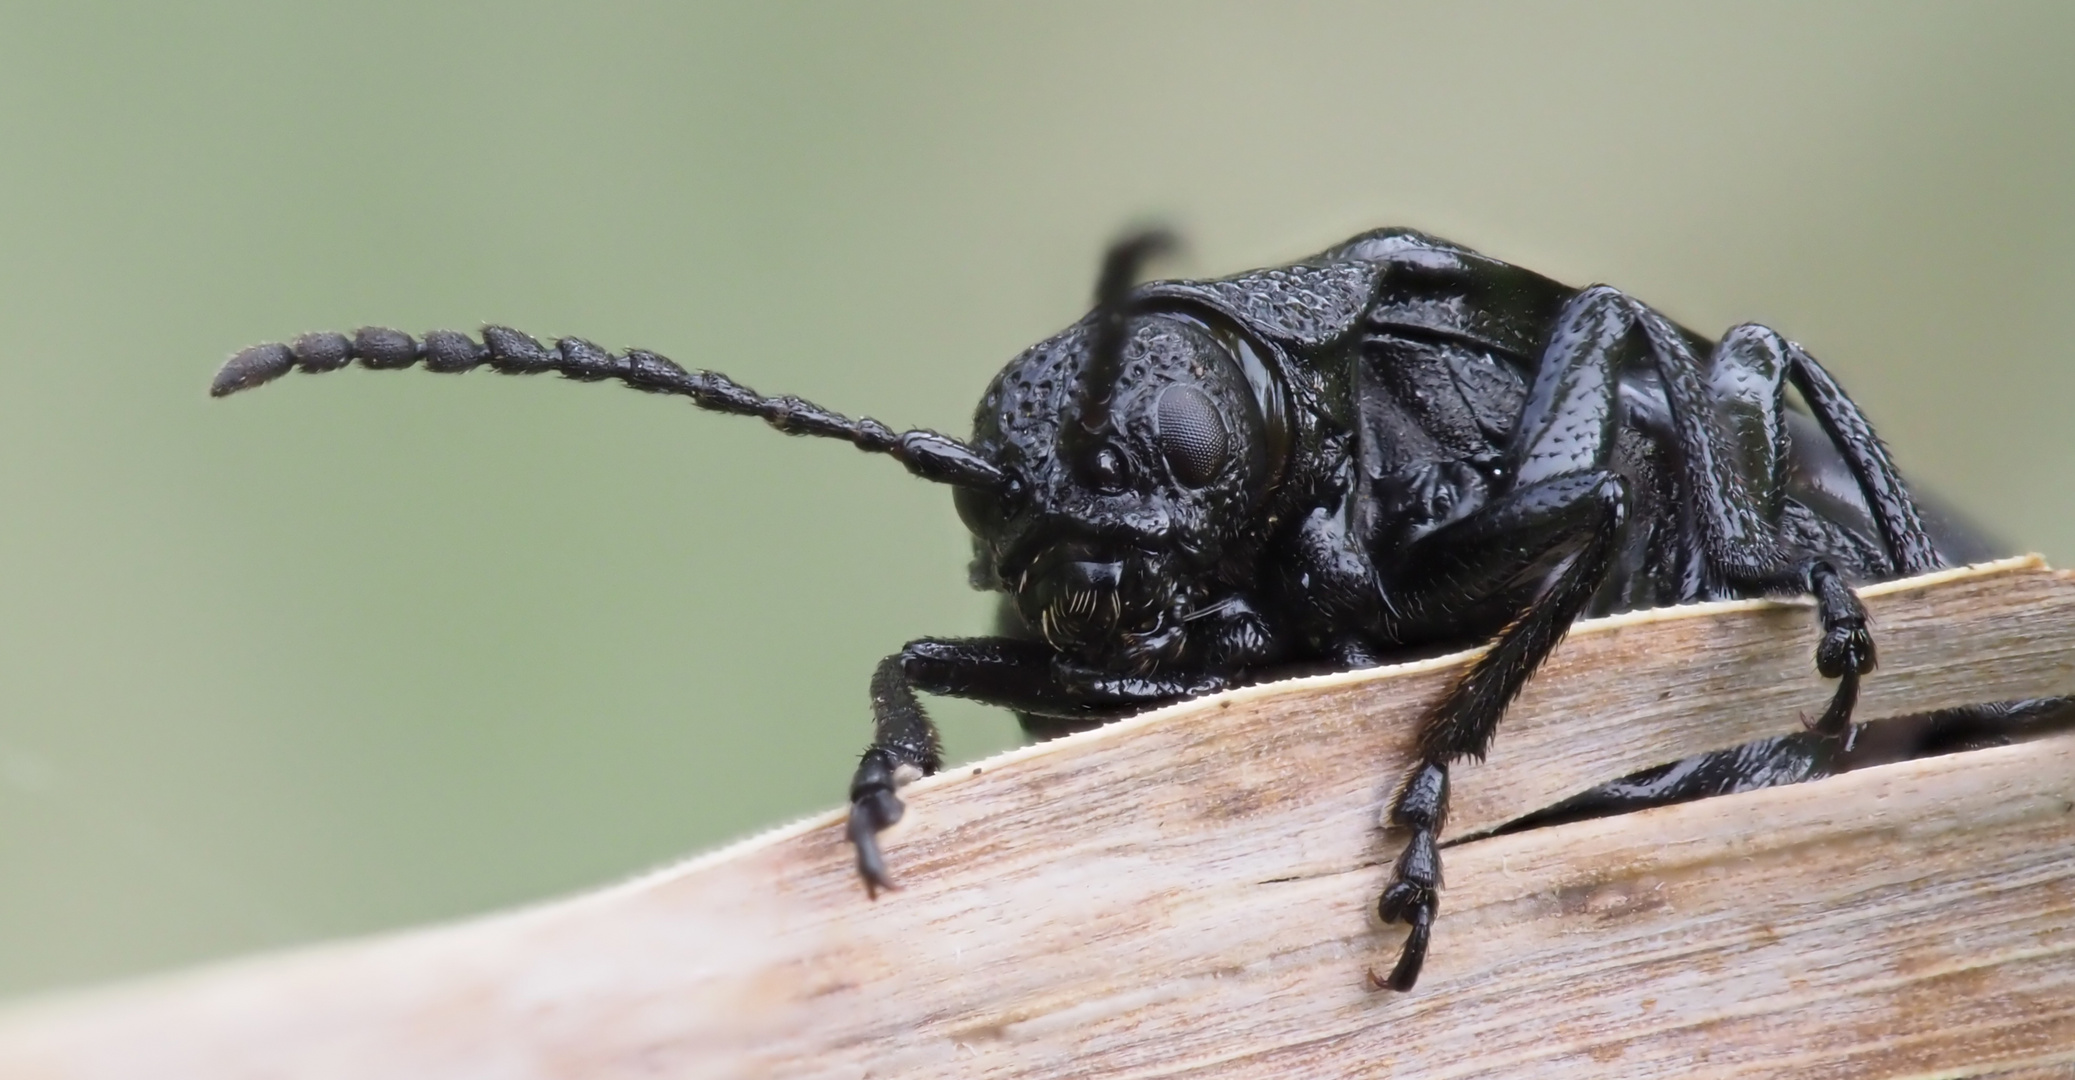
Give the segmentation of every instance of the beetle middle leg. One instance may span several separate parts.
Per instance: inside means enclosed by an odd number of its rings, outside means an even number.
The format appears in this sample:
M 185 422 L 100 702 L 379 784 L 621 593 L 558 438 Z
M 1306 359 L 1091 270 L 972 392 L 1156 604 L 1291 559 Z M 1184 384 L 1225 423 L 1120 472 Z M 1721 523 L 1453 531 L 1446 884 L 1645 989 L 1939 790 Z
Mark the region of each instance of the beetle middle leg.
M 1608 571 L 1626 515 L 1627 490 L 1618 476 L 1597 470 L 1554 478 L 1502 499 L 1473 516 L 1432 534 L 1433 551 L 1447 551 L 1455 560 L 1454 573 L 1433 578 L 1405 600 L 1417 604 L 1424 592 L 1436 603 L 1474 578 L 1503 590 L 1546 581 L 1553 563 L 1556 577 L 1524 607 L 1429 717 L 1419 733 L 1420 760 L 1393 799 L 1388 822 L 1410 834 L 1377 908 L 1385 922 L 1405 921 L 1412 930 L 1387 985 L 1407 991 L 1417 980 L 1437 906 L 1441 875 L 1438 839 L 1447 814 L 1449 762 L 1485 755 L 1505 708 L 1583 610 Z
M 1609 469 L 1615 448 L 1617 375 L 1633 325 L 1623 295 L 1605 288 L 1584 291 L 1565 306 L 1543 355 L 1521 419 L 1509 443 L 1513 489 L 1474 512 L 1417 540 L 1383 586 L 1393 608 L 1415 621 L 1442 620 L 1469 598 L 1525 597 L 1491 646 L 1426 719 L 1419 734 L 1420 761 L 1392 800 L 1388 819 L 1410 835 L 1377 906 L 1383 920 L 1407 922 L 1412 929 L 1387 985 L 1403 992 L 1416 983 L 1427 948 L 1442 876 L 1438 840 L 1447 813 L 1449 763 L 1486 753 L 1504 710 L 1586 606 L 1607 575 L 1627 514 L 1627 486 Z

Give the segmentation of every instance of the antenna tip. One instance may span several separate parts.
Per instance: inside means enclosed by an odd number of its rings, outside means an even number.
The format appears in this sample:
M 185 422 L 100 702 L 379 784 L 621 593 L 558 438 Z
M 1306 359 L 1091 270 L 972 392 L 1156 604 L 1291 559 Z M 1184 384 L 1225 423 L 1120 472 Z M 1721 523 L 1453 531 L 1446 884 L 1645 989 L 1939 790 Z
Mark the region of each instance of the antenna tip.
M 289 346 L 275 342 L 248 347 L 230 358 L 212 380 L 209 393 L 213 397 L 220 398 L 273 380 L 288 372 L 294 366 L 295 358 Z

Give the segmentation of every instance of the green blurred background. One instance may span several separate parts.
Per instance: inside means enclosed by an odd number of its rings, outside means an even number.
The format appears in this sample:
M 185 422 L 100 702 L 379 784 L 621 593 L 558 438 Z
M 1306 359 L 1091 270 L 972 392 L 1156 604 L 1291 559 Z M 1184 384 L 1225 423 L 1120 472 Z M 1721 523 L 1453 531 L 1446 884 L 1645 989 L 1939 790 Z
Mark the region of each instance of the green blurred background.
M 974 5 L 0 4 L 0 836 L 0 993 L 19 994 L 289 943 L 462 915 L 598 884 L 838 801 L 864 739 L 869 666 L 910 636 L 981 631 L 988 604 L 964 587 L 965 540 L 945 494 L 883 461 L 621 390 L 536 380 L 347 372 L 212 403 L 203 387 L 230 350 L 309 329 L 472 327 L 487 320 L 647 348 L 848 411 L 962 432 L 983 383 L 1008 357 L 1081 313 L 1102 242 L 1131 220 L 1176 221 L 1193 240 L 1176 273 L 1209 275 L 1293 258 L 1376 223 L 1414 224 L 1568 280 L 1616 282 L 1705 331 L 1760 318 L 1809 344 L 1866 406 L 1908 470 L 2020 545 L 2075 562 L 2075 365 L 2061 336 L 2075 291 L 2075 8 L 2059 5 L 1484 6 L 1423 2 L 1295 5 Z M 1016 743 L 1005 714 L 949 703 L 937 710 L 958 760 Z

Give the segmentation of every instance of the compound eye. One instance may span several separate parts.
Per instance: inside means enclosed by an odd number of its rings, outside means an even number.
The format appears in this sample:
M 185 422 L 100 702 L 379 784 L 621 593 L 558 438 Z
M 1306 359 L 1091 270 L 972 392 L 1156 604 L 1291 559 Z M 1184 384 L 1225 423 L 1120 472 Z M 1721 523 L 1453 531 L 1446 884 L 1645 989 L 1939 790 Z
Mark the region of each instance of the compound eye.
M 1216 405 L 1206 393 L 1192 385 L 1176 384 L 1161 393 L 1155 413 L 1155 439 L 1176 480 L 1190 487 L 1200 487 L 1212 480 L 1222 471 L 1233 451 L 1233 439 Z

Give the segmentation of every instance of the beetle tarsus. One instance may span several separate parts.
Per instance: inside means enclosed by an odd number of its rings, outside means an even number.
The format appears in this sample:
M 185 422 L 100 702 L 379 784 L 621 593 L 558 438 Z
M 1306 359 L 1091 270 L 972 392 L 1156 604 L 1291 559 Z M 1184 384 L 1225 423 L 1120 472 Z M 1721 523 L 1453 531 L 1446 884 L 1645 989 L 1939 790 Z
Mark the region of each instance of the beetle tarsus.
M 1438 873 L 1438 856 L 1430 867 L 1408 869 L 1402 855 L 1396 871 L 1398 877 L 1380 895 L 1377 908 L 1379 916 L 1385 923 L 1407 923 L 1411 928 L 1389 982 L 1390 989 L 1402 991 L 1411 989 L 1420 972 L 1428 945 L 1431 924 L 1438 907 L 1438 888 L 1432 880 L 1424 883 L 1408 879 L 1407 875 L 1427 870 Z M 1433 836 L 1423 831 L 1415 835 L 1415 843 L 1407 846 L 1407 854 L 1419 846 L 1432 847 Z
M 877 839 L 877 834 L 898 821 L 904 812 L 904 805 L 889 788 L 876 788 L 859 797 L 852 804 L 846 827 L 846 836 L 855 849 L 858 872 L 865 885 L 869 898 L 876 899 L 879 892 L 897 890 L 898 886 L 891 877 Z
M 1424 761 L 1415 767 L 1391 803 L 1386 820 L 1391 826 L 1410 831 L 1406 844 L 1394 866 L 1392 880 L 1378 899 L 1377 914 L 1385 924 L 1404 922 L 1412 927 L 1387 985 L 1397 991 L 1409 990 L 1416 982 L 1425 957 L 1442 878 L 1438 834 L 1445 821 L 1448 803 L 1448 766 L 1437 761 Z
M 1430 893 L 1423 902 L 1407 909 L 1410 930 L 1398 960 L 1387 981 L 1388 989 L 1399 992 L 1407 992 L 1414 988 L 1421 972 L 1428 949 L 1432 922 L 1436 912 L 1436 899 Z
M 1851 751 L 1856 730 L 1851 720 L 1860 692 L 1860 676 L 1872 671 L 1876 663 L 1876 650 L 1862 602 L 1834 567 L 1827 560 L 1810 560 L 1802 570 L 1807 589 L 1816 597 L 1822 634 L 1814 657 L 1819 675 L 1839 680 L 1831 701 L 1812 728 L 1831 745 L 1825 749 L 1835 757 Z

